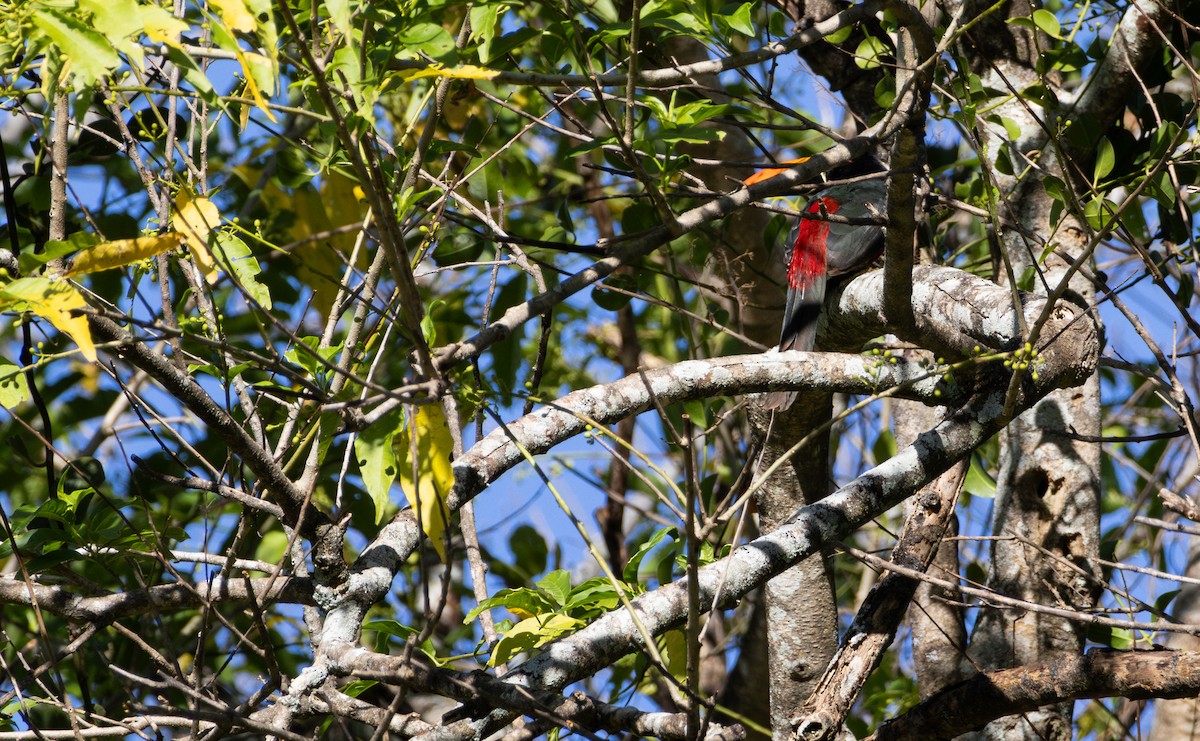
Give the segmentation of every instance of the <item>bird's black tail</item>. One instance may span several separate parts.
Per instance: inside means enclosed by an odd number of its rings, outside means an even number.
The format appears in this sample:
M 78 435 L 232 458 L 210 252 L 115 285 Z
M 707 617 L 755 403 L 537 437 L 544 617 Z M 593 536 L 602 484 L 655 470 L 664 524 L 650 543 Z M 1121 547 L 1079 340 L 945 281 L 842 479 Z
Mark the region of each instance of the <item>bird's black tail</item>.
M 819 321 L 826 289 L 826 276 L 817 276 L 802 294 L 795 291 L 789 292 L 779 347 L 780 351 L 794 350 L 813 351 Z M 764 409 L 776 411 L 786 411 L 793 403 L 797 395 L 795 391 L 768 392 L 761 398 Z

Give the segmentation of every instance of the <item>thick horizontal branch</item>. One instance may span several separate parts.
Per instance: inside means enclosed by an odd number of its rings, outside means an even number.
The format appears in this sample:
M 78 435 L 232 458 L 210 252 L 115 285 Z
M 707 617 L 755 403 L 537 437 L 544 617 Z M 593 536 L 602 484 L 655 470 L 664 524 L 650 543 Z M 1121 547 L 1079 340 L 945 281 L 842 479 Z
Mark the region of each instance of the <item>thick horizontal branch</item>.
M 1116 697 L 1131 699 L 1154 699 L 1195 698 L 1200 692 L 1200 652 L 1159 649 L 1139 651 L 1120 651 L 1109 649 L 1094 649 L 1081 656 L 1059 656 L 1040 664 L 1022 666 L 978 675 L 939 692 L 899 717 L 882 725 L 871 738 L 877 741 L 918 738 L 952 738 L 983 727 L 992 720 L 1035 710 L 1041 707 L 1071 700 Z
M 1020 326 L 1034 327 L 1045 310 L 1047 299 L 1022 292 L 1019 311 L 1014 307 L 1009 289 L 954 268 L 923 266 L 913 270 L 912 302 L 915 324 L 912 334 L 901 338 L 951 357 L 970 357 L 986 351 L 1015 351 L 1027 342 Z M 1094 350 L 1099 340 L 1096 325 L 1086 312 L 1073 304 L 1061 302 L 1055 305 L 1046 324 L 1040 329 L 1036 357 L 1031 359 L 1030 378 L 1043 393 L 1051 387 L 1069 387 L 1080 384 L 1095 371 Z M 884 301 L 884 277 L 880 270 L 852 279 L 828 313 L 826 337 L 833 348 L 860 347 L 865 340 L 893 330 L 887 324 Z
M 456 484 L 446 503 L 453 509 L 459 508 L 507 470 L 524 460 L 522 448 L 532 454 L 544 453 L 595 424 L 610 424 L 651 408 L 655 402 L 666 405 L 689 400 L 805 387 L 816 390 L 857 394 L 873 394 L 900 387 L 896 396 L 934 403 L 946 403 L 946 399 L 963 397 L 962 391 L 944 378 L 945 370 L 898 358 L 890 359 L 873 356 L 788 351 L 689 361 L 631 375 L 617 381 L 573 392 L 549 405 L 491 432 L 453 462 Z
M 35 602 L 41 610 L 81 623 L 106 623 L 119 618 L 156 612 L 168 612 L 210 604 L 251 601 L 256 605 L 272 602 L 312 604 L 313 580 L 307 577 L 284 576 L 249 579 L 236 578 L 228 579 L 219 576 L 201 585 L 183 584 L 170 584 L 98 596 L 82 596 L 63 587 L 30 583 L 14 578 L 0 578 L 0 604 L 31 605 Z
M 536 411 L 490 434 L 453 462 L 456 484 L 447 502 L 455 510 L 524 458 L 520 448 L 539 454 L 584 431 L 589 424 L 608 424 L 648 409 L 655 399 L 664 404 L 699 398 L 802 387 L 822 391 L 868 394 L 903 385 L 907 387 L 900 397 L 944 403 L 956 392 L 942 378 L 938 370 L 900 359 L 884 362 L 877 357 L 832 354 L 770 353 L 681 363 L 568 394 L 550 407 Z M 930 344 L 965 357 L 983 352 L 1014 350 L 1024 344 L 1009 290 L 956 269 L 923 267 L 914 271 L 913 305 L 919 334 L 936 339 Z M 1035 394 L 1080 383 L 1094 371 L 1094 358 L 1088 350 L 1097 342 L 1096 327 L 1088 316 L 1066 303 L 1055 310 L 1050 323 L 1042 332 L 1043 344 L 1032 369 L 1036 373 Z M 881 271 L 857 278 L 844 290 L 834 319 L 839 341 L 853 336 L 856 342 L 888 332 L 884 314 Z M 1030 322 L 1040 314 L 1047 301 L 1028 295 L 1021 309 Z M 787 358 L 805 359 L 783 364 Z

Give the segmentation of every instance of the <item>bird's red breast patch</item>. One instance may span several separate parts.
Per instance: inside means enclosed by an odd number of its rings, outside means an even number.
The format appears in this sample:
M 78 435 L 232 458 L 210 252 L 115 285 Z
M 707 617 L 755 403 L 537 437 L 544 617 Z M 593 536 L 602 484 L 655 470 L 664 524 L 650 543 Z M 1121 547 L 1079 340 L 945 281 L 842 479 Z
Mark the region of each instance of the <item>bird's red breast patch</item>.
M 826 271 L 826 245 L 829 232 L 829 222 L 822 219 L 802 218 L 798 230 L 798 237 L 793 247 L 788 273 L 789 288 L 800 291 L 811 285 L 815 278 Z M 826 197 L 814 199 L 806 209 L 806 213 L 815 215 L 834 214 L 838 211 L 840 204 L 836 199 Z

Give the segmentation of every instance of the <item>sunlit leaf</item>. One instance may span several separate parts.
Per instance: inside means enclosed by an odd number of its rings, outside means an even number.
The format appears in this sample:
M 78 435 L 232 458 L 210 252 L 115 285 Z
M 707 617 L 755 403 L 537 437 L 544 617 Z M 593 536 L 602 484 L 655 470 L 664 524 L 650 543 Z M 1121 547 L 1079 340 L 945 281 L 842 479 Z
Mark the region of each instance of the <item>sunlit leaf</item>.
M 569 572 L 560 569 L 551 572 L 537 582 L 537 586 L 550 595 L 557 605 L 561 607 L 566 605 L 570 596 L 571 588 Z
M 168 232 L 166 234 L 105 242 L 100 243 L 78 255 L 67 275 L 72 277 L 129 265 L 140 261 L 178 248 L 184 241 L 184 236 L 178 232 Z
M 144 32 L 151 41 L 157 43 L 164 43 L 174 46 L 179 46 L 178 36 L 188 30 L 188 24 L 165 9 L 157 6 L 150 5 L 146 6 L 139 6 L 140 22 Z
M 1053 13 L 1044 9 L 1039 9 L 1034 11 L 1032 17 L 1035 24 L 1038 28 L 1048 35 L 1057 39 L 1061 38 L 1061 26 L 1059 21 Z
M 868 36 L 858 46 L 854 55 L 854 63 L 861 69 L 870 69 L 880 66 L 884 56 L 890 54 L 890 50 L 884 41 L 876 37 Z
M 255 549 L 254 559 L 274 564 L 282 562 L 286 554 L 289 540 L 287 534 L 281 530 L 272 530 L 264 535 L 259 541 Z
M 72 310 L 85 308 L 87 304 L 82 295 L 68 281 L 37 277 L 28 277 L 16 280 L 0 288 L 0 310 L 15 311 L 29 311 L 49 321 L 58 329 L 71 337 L 88 360 L 95 361 L 97 357 L 86 316 L 72 316 Z
M 993 498 L 996 493 L 996 483 L 986 469 L 976 460 L 972 460 L 964 482 L 963 489 L 972 496 L 986 498 Z
M 210 6 L 214 7 L 226 25 L 236 31 L 247 33 L 255 31 L 256 21 L 243 0 L 210 0 Z
M 434 77 L 456 79 L 487 80 L 492 79 L 499 75 L 499 71 L 472 65 L 467 65 L 452 67 L 446 67 L 439 64 L 433 64 L 428 67 L 416 70 L 407 70 L 400 73 L 401 78 L 409 81 L 423 78 Z
M 390 500 L 390 489 L 397 476 L 397 452 L 393 446 L 396 436 L 403 431 L 404 414 L 398 411 L 388 415 L 360 432 L 355 439 L 354 446 L 355 457 L 367 492 L 374 504 L 377 521 L 381 520 L 387 511 Z
M 506 632 L 497 644 L 489 661 L 489 665 L 494 666 L 501 663 L 505 663 L 514 656 L 545 644 L 569 632 L 573 632 L 582 626 L 582 622 L 569 616 L 561 614 L 553 614 L 546 618 L 533 617 L 523 620 Z
M 0 406 L 11 409 L 26 401 L 30 398 L 27 381 L 24 373 L 18 365 L 12 363 L 0 357 Z
M 394 447 L 398 464 L 398 477 L 409 503 L 417 513 L 419 523 L 444 562 L 446 557 L 443 536 L 448 525 L 445 501 L 454 483 L 451 461 L 453 443 L 444 410 L 439 403 L 417 405 L 394 438 Z M 416 465 L 413 461 L 413 439 L 415 443 Z
M 52 10 L 38 10 L 33 15 L 34 22 L 56 45 L 70 61 L 72 70 L 82 86 L 89 86 L 119 65 L 120 59 L 115 49 L 101 34 L 85 26 L 78 20 Z
M 231 270 L 238 282 L 251 298 L 263 308 L 268 310 L 272 308 L 271 296 L 266 286 L 259 282 L 258 277 L 261 271 L 260 265 L 248 246 L 238 236 L 225 232 L 218 232 L 215 247 L 221 266 Z
M 186 243 L 196 265 L 209 283 L 215 283 L 218 278 L 218 273 L 213 254 L 209 246 L 209 237 L 212 231 L 219 226 L 221 219 L 219 209 L 209 199 L 202 197 L 194 197 L 185 190 L 181 190 L 175 200 L 176 211 L 172 217 L 172 224 L 175 230 L 183 234 Z
M 1098 144 L 1094 172 L 1094 181 L 1099 182 L 1112 171 L 1115 164 L 1115 153 L 1112 143 L 1106 138 L 1102 138 Z

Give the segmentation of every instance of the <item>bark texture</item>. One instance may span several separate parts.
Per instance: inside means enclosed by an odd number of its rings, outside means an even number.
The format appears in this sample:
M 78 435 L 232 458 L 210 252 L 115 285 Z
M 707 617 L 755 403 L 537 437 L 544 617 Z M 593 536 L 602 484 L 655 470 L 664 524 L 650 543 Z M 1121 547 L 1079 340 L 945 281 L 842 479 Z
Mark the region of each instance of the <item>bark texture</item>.
M 967 636 L 962 607 L 957 607 L 962 595 L 955 590 L 943 590 L 925 581 L 917 585 L 907 617 L 912 634 L 914 667 L 919 693 L 925 698 L 965 678 L 970 672 L 966 659 Z M 905 445 L 930 425 L 943 411 L 927 406 L 902 400 L 895 403 L 895 428 L 897 444 Z M 956 581 L 959 571 L 958 543 L 948 539 L 958 536 L 958 515 L 951 511 L 945 519 L 945 530 L 927 571 L 932 575 L 943 580 Z M 920 505 L 920 497 L 905 504 L 909 512 Z
M 1099 381 L 1093 378 L 1079 388 L 1051 394 L 1014 421 L 1001 437 L 1001 460 L 993 516 L 989 588 L 1007 596 L 1041 604 L 1063 605 L 1085 611 L 1097 603 L 1102 586 L 1096 561 L 1099 553 L 1099 445 L 1073 440 L 1070 434 L 1099 435 Z M 1043 235 L 1053 235 L 1071 254 L 1086 255 L 1086 232 L 1074 218 L 1058 225 L 1049 219 L 1051 200 L 1041 183 L 1044 173 L 1063 174 L 1062 163 L 1046 143 L 1055 133 L 1060 112 L 1018 95 L 996 110 L 1022 128 L 1016 141 L 995 128 L 981 127 L 979 143 L 984 157 L 995 166 L 994 180 L 1000 191 L 995 211 L 1000 220 L 997 242 L 998 279 L 1005 284 L 1035 270 L 1034 292 L 1061 296 L 1064 288 L 1087 306 L 1095 294 L 1091 285 L 1054 254 L 1042 262 Z M 1052 661 L 1068 661 L 1082 652 L 1086 636 L 1078 626 L 1062 618 L 1018 610 L 982 610 L 971 639 L 972 662 L 983 671 Z M 1009 19 L 1029 16 L 1034 7 L 1024 0 L 1014 0 L 987 16 L 967 34 L 963 50 L 987 87 L 1019 93 L 1036 85 L 1054 86 L 1058 81 L 1037 71 L 1036 62 L 1048 39 L 1033 28 L 1009 23 Z M 979 736 L 988 739 L 1069 739 L 1072 732 L 1071 704 L 1063 702 L 995 720 Z M 986 3 L 969 0 L 964 7 L 969 18 L 986 7 Z
M 1084 654 L 1050 659 L 1036 664 L 981 674 L 948 688 L 896 719 L 885 724 L 871 737 L 872 741 L 904 741 L 910 739 L 952 738 L 978 728 L 991 719 L 1037 712 L 1041 708 L 1083 699 L 1122 696 L 1130 699 L 1191 697 L 1200 692 L 1200 654 L 1161 649 L 1141 651 L 1121 651 L 1109 649 L 1094 649 Z
M 837 609 L 832 572 L 825 551 L 814 555 L 770 581 L 765 588 L 769 658 L 771 725 L 775 739 L 789 738 L 791 731 L 791 720 L 813 689 L 837 649 Z M 818 432 L 762 485 L 756 497 L 762 531 L 769 532 L 783 524 L 799 507 L 819 501 L 830 492 L 829 465 L 829 433 Z M 755 427 L 767 431 L 761 468 L 769 467 L 804 437 L 831 419 L 831 396 L 826 393 L 801 392 L 788 410 L 775 414 L 752 412 Z

